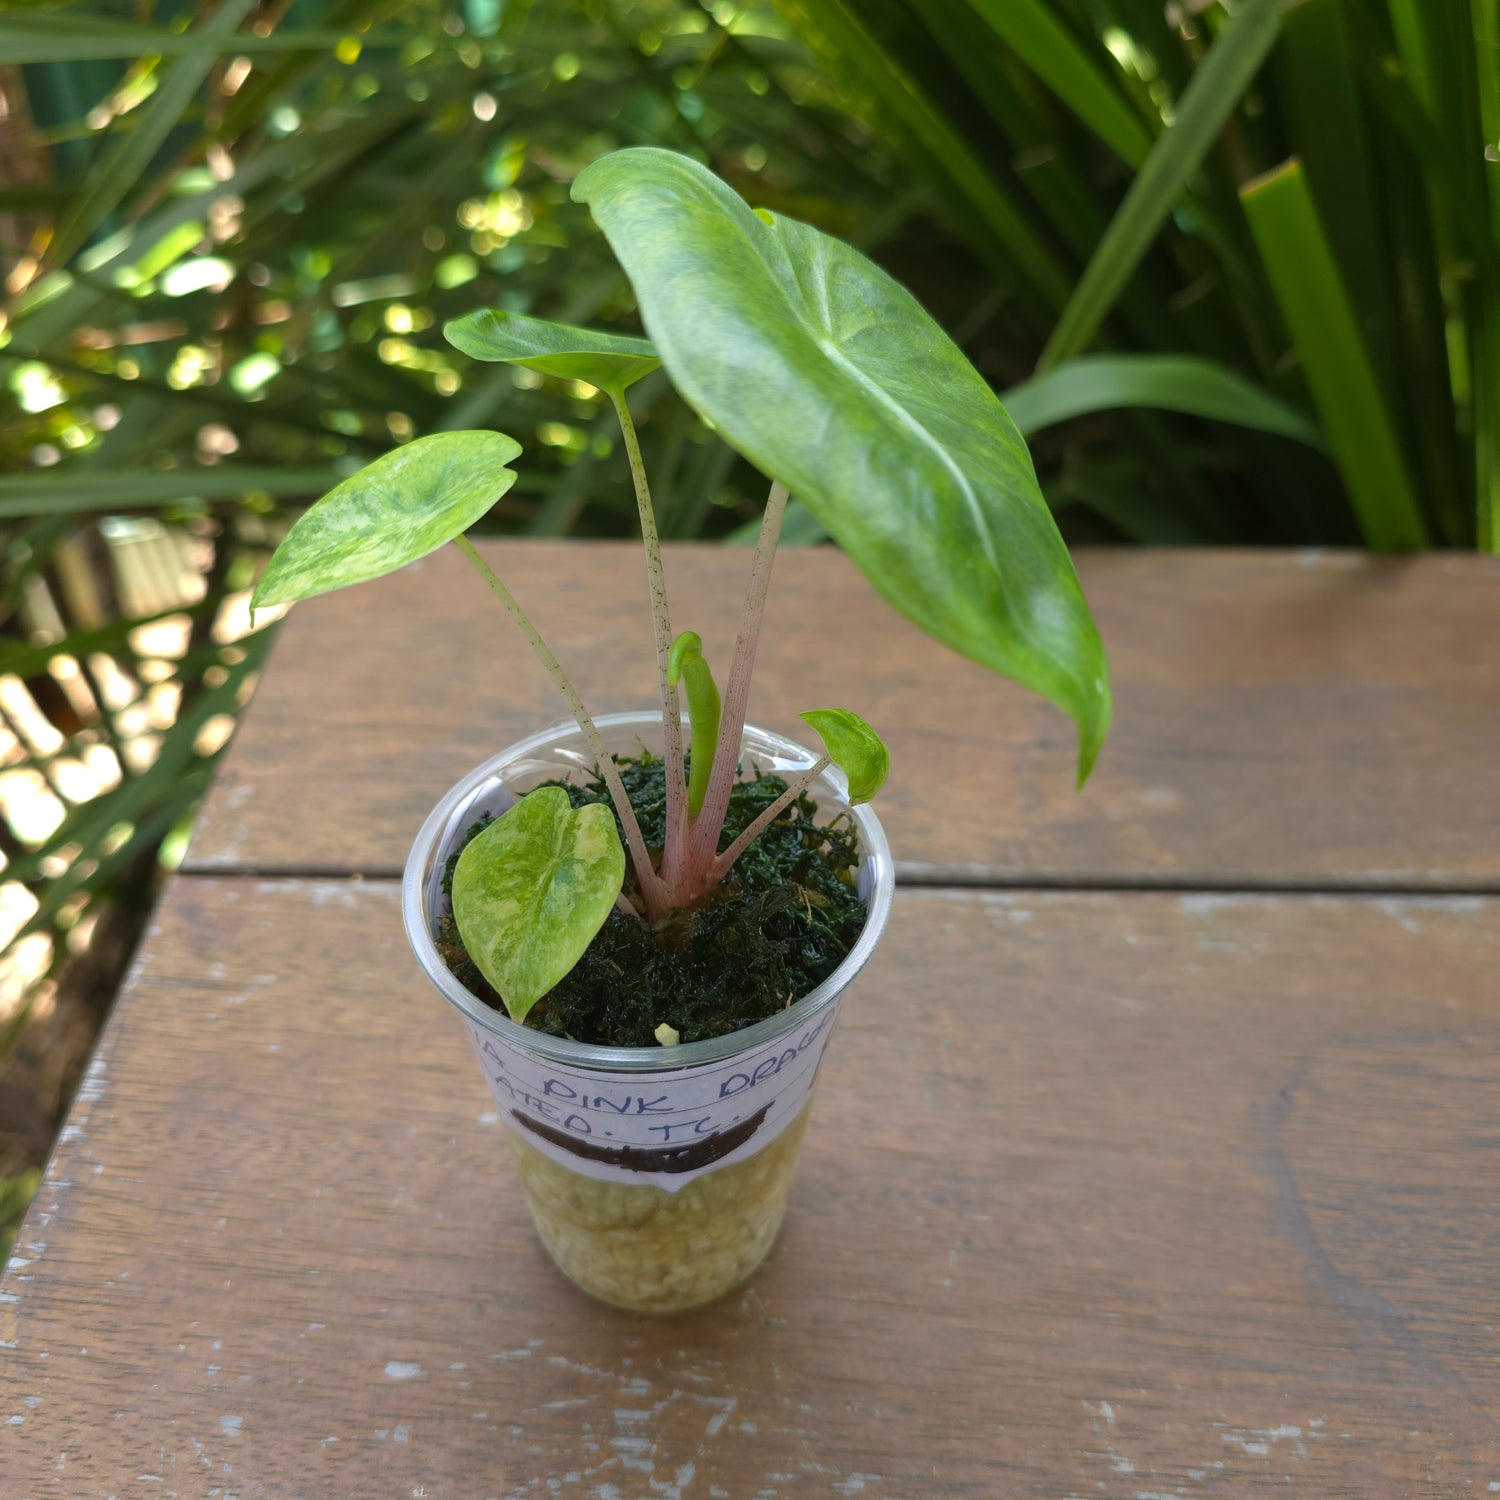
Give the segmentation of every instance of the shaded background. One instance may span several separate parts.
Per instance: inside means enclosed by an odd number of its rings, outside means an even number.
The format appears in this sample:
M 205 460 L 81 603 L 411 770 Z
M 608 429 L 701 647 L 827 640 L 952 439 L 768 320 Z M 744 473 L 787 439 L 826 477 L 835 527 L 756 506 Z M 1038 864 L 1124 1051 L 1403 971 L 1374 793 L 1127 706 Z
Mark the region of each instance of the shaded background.
M 1001 392 L 1031 441 L 1045 493 L 1073 542 L 1494 547 L 1499 506 L 1500 0 L 1441 5 L 1413 0 L 903 0 L 468 0 L 466 4 L 161 2 L 9 8 L 0 19 L 0 1021 L 0 1248 L 19 1219 L 164 870 L 182 856 L 195 808 L 275 628 L 250 629 L 245 591 L 291 514 L 361 463 L 421 433 L 497 424 L 526 446 L 520 480 L 484 523 L 492 533 L 631 535 L 635 509 L 611 411 L 588 386 L 468 361 L 441 340 L 442 320 L 484 304 L 632 331 L 630 290 L 568 186 L 583 164 L 614 147 L 647 143 L 693 153 L 755 201 L 850 239 L 913 289 Z M 734 539 L 755 522 L 763 485 L 655 375 L 633 393 L 664 537 Z M 787 540 L 817 543 L 816 522 L 793 513 Z

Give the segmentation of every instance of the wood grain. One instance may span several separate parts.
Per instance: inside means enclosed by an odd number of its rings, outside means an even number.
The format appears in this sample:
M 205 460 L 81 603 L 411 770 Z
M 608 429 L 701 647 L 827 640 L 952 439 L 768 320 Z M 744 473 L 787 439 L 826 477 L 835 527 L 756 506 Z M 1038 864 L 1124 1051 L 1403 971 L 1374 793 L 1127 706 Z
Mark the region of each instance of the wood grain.
M 840 554 L 824 548 L 778 558 L 751 719 L 795 736 L 800 709 L 836 703 L 861 711 L 890 741 L 894 772 L 879 805 L 906 878 L 1016 884 L 1500 889 L 1500 780 L 1492 772 L 1500 731 L 1500 655 L 1484 647 L 1500 614 L 1500 560 L 1471 557 L 1372 559 L 1351 554 L 1111 551 L 1082 554 L 1079 567 L 1110 651 L 1118 710 L 1116 729 L 1089 789 L 1075 796 L 1071 726 L 1055 709 L 932 643 L 886 607 Z M 296 607 L 207 807 L 188 859 L 189 870 L 397 873 L 425 812 L 463 772 L 515 739 L 563 716 L 556 692 L 460 557 L 448 550 L 391 579 Z M 487 553 L 537 619 L 596 712 L 650 706 L 655 674 L 640 557 L 627 544 L 493 545 Z M 730 656 L 747 555 L 714 547 L 675 547 L 667 558 L 677 628 L 697 628 L 722 677 Z
M 1343 1497 L 1451 1500 L 1500 1482 L 1500 1113 L 1493 1081 L 1500 1066 L 1500 902 L 1481 898 L 1181 897 L 1166 894 L 902 893 L 883 949 L 849 999 L 825 1069 L 787 1228 L 766 1269 L 724 1304 L 675 1320 L 620 1315 L 586 1301 L 553 1272 L 532 1238 L 502 1138 L 465 1040 L 403 950 L 394 886 L 384 883 L 188 878 L 171 888 L 26 1226 L 0 1302 L 0 1489 L 6 1496 L 529 1497 L 843 1497 Z

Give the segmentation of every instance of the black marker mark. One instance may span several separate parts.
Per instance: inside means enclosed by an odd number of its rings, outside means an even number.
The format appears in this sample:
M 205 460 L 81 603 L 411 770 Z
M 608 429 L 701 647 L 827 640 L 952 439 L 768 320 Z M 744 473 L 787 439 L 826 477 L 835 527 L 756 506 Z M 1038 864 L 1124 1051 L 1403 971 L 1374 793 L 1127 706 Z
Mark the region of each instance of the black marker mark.
M 687 1143 L 660 1147 L 605 1146 L 535 1120 L 517 1110 L 512 1112 L 515 1120 L 526 1129 L 558 1147 L 583 1158 L 628 1170 L 676 1174 L 694 1170 L 719 1160 L 736 1150 L 754 1135 L 764 1121 L 769 1109 L 769 1103 L 742 1122 L 716 1134 Z

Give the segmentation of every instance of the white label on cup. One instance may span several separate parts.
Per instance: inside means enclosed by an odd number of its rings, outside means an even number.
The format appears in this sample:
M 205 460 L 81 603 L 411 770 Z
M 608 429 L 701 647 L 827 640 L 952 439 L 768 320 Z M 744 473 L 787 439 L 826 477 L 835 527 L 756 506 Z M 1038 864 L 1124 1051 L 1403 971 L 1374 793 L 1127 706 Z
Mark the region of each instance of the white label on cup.
M 529 1145 L 573 1171 L 596 1180 L 655 1185 L 675 1192 L 700 1175 L 757 1154 L 797 1117 L 809 1097 L 837 1012 L 837 999 L 803 1027 L 725 1060 L 693 1068 L 636 1074 L 578 1068 L 537 1059 L 469 1021 L 465 1025 L 503 1118 Z

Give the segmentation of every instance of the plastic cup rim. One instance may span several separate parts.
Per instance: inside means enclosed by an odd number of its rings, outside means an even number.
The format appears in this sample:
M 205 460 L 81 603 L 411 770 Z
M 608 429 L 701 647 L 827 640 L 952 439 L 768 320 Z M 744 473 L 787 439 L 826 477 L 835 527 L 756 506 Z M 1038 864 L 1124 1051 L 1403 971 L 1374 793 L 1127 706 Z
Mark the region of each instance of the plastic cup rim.
M 445 999 L 466 1019 L 510 1047 L 557 1064 L 607 1072 L 645 1073 L 671 1071 L 717 1062 L 765 1044 L 800 1027 L 834 1003 L 872 956 L 888 922 L 894 893 L 894 863 L 880 820 L 868 804 L 847 807 L 847 781 L 836 768 L 828 768 L 813 785 L 823 803 L 832 795 L 855 821 L 870 878 L 867 920 L 853 948 L 832 975 L 777 1015 L 725 1036 L 671 1047 L 606 1047 L 572 1041 L 522 1026 L 484 1003 L 457 981 L 441 958 L 427 921 L 428 875 L 436 866 L 436 847 L 457 809 L 508 765 L 580 733 L 573 720 L 560 720 L 496 753 L 455 783 L 424 820 L 408 856 L 402 880 L 402 913 L 408 939 L 421 968 Z M 746 749 L 809 766 L 820 757 L 790 738 L 747 724 L 742 742 Z M 660 727 L 659 711 L 630 711 L 594 717 L 599 730 Z

